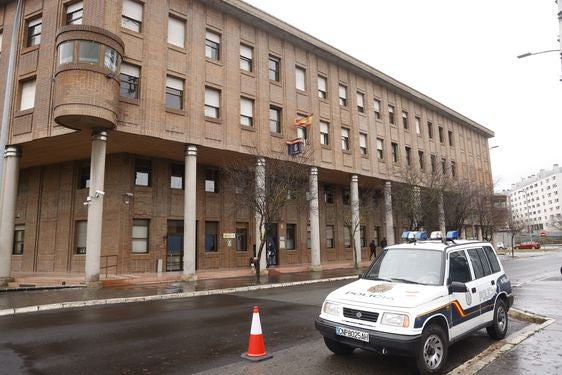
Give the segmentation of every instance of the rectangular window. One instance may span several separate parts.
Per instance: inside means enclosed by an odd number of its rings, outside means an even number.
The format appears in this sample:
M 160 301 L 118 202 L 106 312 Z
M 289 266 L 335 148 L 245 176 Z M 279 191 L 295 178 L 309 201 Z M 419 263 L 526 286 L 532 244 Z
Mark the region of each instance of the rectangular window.
M 218 222 L 214 221 L 205 221 L 205 252 L 218 252 Z
M 306 72 L 304 68 L 296 66 L 298 67 L 295 68 L 296 88 L 298 90 L 305 91 L 306 89 Z
M 307 128 L 297 127 L 297 138 L 299 138 L 305 141 L 305 143 L 308 139 L 308 130 Z
M 363 133 L 360 133 L 359 136 L 359 141 L 360 151 L 361 155 L 367 155 L 367 134 Z
M 439 141 L 440 143 L 444 143 L 444 134 L 443 127 L 439 126 L 438 129 Z
M 357 109 L 359 113 L 364 113 L 365 110 L 364 105 L 364 94 L 359 92 L 357 92 Z
M 173 16 L 168 16 L 168 43 L 181 48 L 185 48 L 185 38 L 186 22 L 183 20 Z
M 447 168 L 446 159 L 444 158 L 441 159 L 442 174 L 445 175 L 447 174 Z
M 342 106 L 347 106 L 347 87 L 344 85 L 340 84 L 339 87 L 338 91 L 339 97 L 339 104 Z
M 427 123 L 428 135 L 429 139 L 433 139 L 433 127 L 432 123 L 428 121 Z
M 151 186 L 151 161 L 146 159 L 135 159 L 135 186 L 144 186 L 148 187 Z
M 122 21 L 121 25 L 125 28 L 137 32 L 141 32 L 142 28 L 143 4 L 130 0 L 123 0 L 122 17 Z
M 178 164 L 172 164 L 171 167 L 170 188 L 173 189 L 184 189 L 184 181 L 185 169 L 184 165 Z
M 2 51 L 2 47 L 3 37 L 3 33 L 1 29 L 0 32 L 0 54 Z
M 149 245 L 149 220 L 145 219 L 134 219 L 132 229 L 132 253 L 148 253 Z
M 295 250 L 296 248 L 296 224 L 286 224 L 286 249 L 289 250 Z
M 79 183 L 78 188 L 81 189 L 89 188 L 90 186 L 90 163 L 88 162 L 84 162 L 80 164 L 79 177 Z
M 380 113 L 381 104 L 380 100 L 376 99 L 373 99 L 373 106 L 375 118 L 377 120 L 381 120 L 381 111 Z
M 350 203 L 350 191 L 349 187 L 344 187 L 342 191 L 342 201 L 344 205 L 349 205 Z
M 455 161 L 451 161 L 451 175 L 454 179 L 456 176 L 456 165 Z
M 430 157 L 431 167 L 431 172 L 434 173 L 436 172 L 436 157 L 435 155 L 431 155 Z
M 100 44 L 96 42 L 88 41 L 79 41 L 79 46 L 78 61 L 81 63 L 85 63 L 95 65 L 99 65 Z
M 449 146 L 452 147 L 454 146 L 453 133 L 452 131 L 448 131 L 448 136 Z
M 351 150 L 350 149 L 349 134 L 349 129 L 345 128 L 342 128 L 341 131 L 341 142 L 342 150 L 347 151 Z
M 309 223 L 307 226 L 307 249 L 311 249 L 311 228 Z
M 269 114 L 269 120 L 270 132 L 273 133 L 281 134 L 281 116 L 282 112 L 281 108 L 280 108 L 270 105 Z
M 220 91 L 216 89 L 208 87 L 205 87 L 205 116 L 211 118 L 220 119 Z
M 218 193 L 219 189 L 218 184 L 218 170 L 212 169 L 207 169 L 205 173 L 205 191 L 208 192 L 214 193 Z
M 377 143 L 377 154 L 378 160 L 384 160 L 384 151 L 383 147 L 384 143 L 383 139 L 377 138 L 376 145 Z
M 420 135 L 421 133 L 421 129 L 420 125 L 421 121 L 420 117 L 416 116 L 415 119 L 416 134 Z
M 246 126 L 253 126 L 253 112 L 254 100 L 242 97 L 241 96 L 240 103 L 240 124 Z
M 332 185 L 324 185 L 324 199 L 325 203 L 332 204 L 334 203 L 334 189 Z
M 390 105 L 388 105 L 389 123 L 391 124 L 395 124 L 394 110 L 394 106 Z
M 248 223 L 244 223 L 238 222 L 236 224 L 236 251 L 247 251 L 248 249 Z
M 41 17 L 33 19 L 27 21 L 26 30 L 27 35 L 26 42 L 26 47 L 30 47 L 32 46 L 39 45 L 41 41 L 42 21 Z
M 327 225 L 326 228 L 326 248 L 334 248 L 334 226 L 332 225 Z
M 135 99 L 139 99 L 139 87 L 140 67 L 125 63 L 122 63 L 120 70 L 120 96 Z
M 408 113 L 406 111 L 402 111 L 402 117 L 403 127 L 406 131 L 409 127 L 408 118 Z
M 75 249 L 74 253 L 82 255 L 86 254 L 87 225 L 87 221 L 77 221 L 75 227 L 75 243 L 74 245 Z
M 210 59 L 216 60 L 220 60 L 220 48 L 221 36 L 213 31 L 208 30 L 206 31 L 205 50 L 205 56 Z
M 324 121 L 320 121 L 320 143 L 323 145 L 329 145 L 329 123 Z
M 408 166 L 411 166 L 411 148 L 407 146 L 405 147 L 406 157 L 406 162 Z
M 367 246 L 366 241 L 366 227 L 364 226 L 360 226 L 360 247 L 365 247 Z
M 269 79 L 273 81 L 278 82 L 280 81 L 280 58 L 270 55 L 269 58 L 268 63 L 269 75 Z
M 167 76 L 166 81 L 166 106 L 167 108 L 180 110 L 183 109 L 183 103 L 184 81 L 181 79 L 170 76 Z
M 21 81 L 20 100 L 20 111 L 29 109 L 34 108 L 35 95 L 36 91 L 36 79 Z
M 252 72 L 253 70 L 253 48 L 249 46 L 242 44 L 240 46 L 240 69 L 248 72 Z
M 392 160 L 394 163 L 398 162 L 398 147 L 397 143 L 392 142 L 391 144 L 391 148 Z
M 345 225 L 344 230 L 344 248 L 351 248 L 351 231 L 349 227 Z
M 425 169 L 424 152 L 422 151 L 418 151 L 419 166 L 420 170 L 424 170 Z
M 67 5 L 66 8 L 66 17 L 65 21 L 67 25 L 81 25 L 83 22 L 83 3 L 84 2 L 80 1 Z
M 25 226 L 23 225 L 15 225 L 13 244 L 12 254 L 15 255 L 23 255 L 24 248 Z
M 327 99 L 327 78 L 323 76 L 318 76 L 318 94 L 319 98 L 323 99 Z

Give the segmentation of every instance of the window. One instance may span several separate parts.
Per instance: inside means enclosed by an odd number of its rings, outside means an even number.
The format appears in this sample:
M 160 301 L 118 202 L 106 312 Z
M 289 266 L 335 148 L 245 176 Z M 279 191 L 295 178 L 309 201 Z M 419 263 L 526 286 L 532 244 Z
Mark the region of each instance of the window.
M 15 255 L 23 255 L 24 247 L 25 226 L 23 225 L 15 225 L 12 254 Z
M 181 48 L 185 48 L 185 36 L 186 24 L 184 20 L 178 18 L 173 16 L 168 16 L 168 43 Z
M 326 248 L 334 248 L 334 226 L 332 225 L 327 225 L 326 228 Z
M 438 128 L 438 132 L 439 138 L 440 143 L 444 143 L 444 138 L 443 127 L 439 126 Z
M 166 106 L 167 108 L 180 110 L 183 109 L 183 102 L 184 80 L 170 76 L 167 76 L 166 81 Z
M 80 164 L 79 177 L 79 183 L 78 188 L 81 189 L 89 188 L 90 186 L 90 163 L 88 162 L 84 162 Z
M 409 128 L 408 117 L 408 113 L 406 111 L 402 111 L 402 120 L 404 129 L 407 130 Z
M 394 110 L 394 106 L 390 105 L 388 105 L 389 123 L 391 124 L 395 124 Z
M 120 57 L 118 53 L 114 50 L 108 47 L 103 47 L 105 50 L 103 62 L 104 63 L 104 67 L 110 70 L 115 73 L 118 69 L 118 66 L 120 62 Z
M 406 158 L 406 162 L 408 166 L 411 166 L 411 148 L 407 146 L 405 148 Z
M 306 128 L 301 127 L 297 127 L 297 138 L 299 138 L 305 141 L 305 143 L 308 139 L 308 129 Z
M 442 174 L 445 175 L 447 174 L 447 170 L 446 159 L 444 158 L 441 159 Z
M 242 44 L 240 46 L 240 69 L 248 72 L 252 72 L 253 70 L 253 48 L 249 46 Z
M 281 115 L 282 111 L 281 108 L 280 108 L 270 105 L 269 114 L 269 120 L 270 132 L 280 134 L 281 132 Z
M 320 141 L 321 145 L 329 145 L 329 123 L 324 121 L 320 121 Z
M 334 189 L 332 185 L 324 185 L 324 199 L 325 203 L 332 204 L 334 203 Z
M 351 248 L 351 232 L 349 227 L 345 225 L 344 230 L 344 248 Z
M 141 32 L 142 26 L 142 22 L 143 8 L 142 4 L 131 0 L 123 0 L 122 16 L 122 20 L 121 25 L 125 28 L 137 32 Z
M 420 117 L 416 116 L 415 119 L 416 134 L 420 135 L 421 133 L 421 127 L 420 125 L 421 121 Z
M 79 41 L 79 47 L 78 62 L 90 64 L 95 65 L 99 65 L 99 60 L 100 44 L 90 41 Z
M 303 91 L 307 90 L 306 89 L 306 85 L 305 80 L 306 72 L 304 68 L 296 66 L 295 70 L 296 84 L 296 89 Z
M 360 226 L 360 247 L 366 247 L 366 227 L 364 226 Z
M 451 161 L 451 174 L 453 178 L 456 177 L 456 165 L 455 161 Z
M 75 250 L 74 253 L 77 254 L 82 255 L 86 254 L 87 234 L 87 221 L 77 221 L 75 227 L 75 242 L 74 246 Z
M 307 226 L 307 249 L 311 250 L 311 228 L 309 223 Z
M 170 188 L 173 189 L 184 189 L 184 181 L 185 169 L 184 165 L 180 164 L 175 164 L 175 163 L 171 165 Z
M 429 139 L 433 139 L 433 127 L 432 123 L 428 121 L 427 123 L 428 133 Z
M 450 256 L 449 267 L 449 283 L 454 281 L 464 283 L 468 282 L 472 279 L 467 259 L 463 251 L 459 251 L 455 252 L 452 252 Z
M 347 87 L 344 85 L 340 84 L 339 87 L 338 94 L 339 92 L 339 104 L 342 106 L 347 106 Z
M 149 220 L 145 219 L 133 219 L 132 234 L 132 253 L 148 253 L 149 233 Z
M 220 40 L 221 36 L 218 34 L 209 30 L 206 31 L 205 52 L 205 56 L 210 59 L 216 60 L 220 60 Z
M 248 249 L 248 223 L 244 223 L 238 222 L 236 224 L 236 251 L 247 251 Z
M 33 47 L 31 46 L 39 45 L 41 41 L 42 20 L 39 16 L 39 18 L 32 19 L 27 21 L 26 30 L 27 34 L 26 43 L 26 47 Z
M 422 151 L 418 151 L 419 166 L 420 170 L 424 170 L 425 169 L 424 152 Z
M 220 91 L 216 89 L 208 87 L 205 87 L 205 107 L 204 111 L 206 117 L 218 119 L 220 118 Z
M 383 146 L 384 142 L 383 139 L 377 138 L 376 142 L 377 152 L 377 156 L 378 160 L 384 160 L 384 151 Z
M 431 172 L 434 173 L 436 172 L 436 157 L 435 155 L 431 155 L 430 159 L 431 163 Z
M 490 246 L 484 246 L 484 250 L 487 257 L 490 263 L 493 274 L 501 271 L 501 266 L 500 268 L 499 262 L 493 250 Z
M 454 146 L 453 133 L 452 131 L 448 131 L 448 136 L 449 146 L 452 147 Z
M 270 55 L 268 60 L 269 78 L 270 80 L 278 82 L 280 81 L 280 58 Z
M 476 249 L 469 249 L 468 252 L 471 263 L 473 267 L 474 272 L 477 279 L 491 274 L 491 270 L 490 265 L 486 257 L 482 248 Z
M 81 25 L 83 22 L 83 3 L 84 2 L 80 1 L 79 2 L 73 3 L 66 6 L 66 19 L 65 21 L 67 25 Z
M 144 186 L 148 187 L 151 186 L 151 161 L 144 159 L 135 159 L 135 186 Z
M 318 94 L 319 98 L 323 99 L 327 99 L 327 78 L 323 76 L 318 76 Z
M 219 192 L 218 181 L 218 170 L 212 169 L 207 169 L 205 173 L 205 192 L 217 193 Z
M 344 187 L 342 193 L 342 201 L 344 205 L 349 205 L 350 203 L 350 191 L 349 187 Z
M 132 99 L 139 99 L 139 87 L 140 67 L 125 63 L 122 62 L 120 72 L 120 96 L 125 97 Z
M 398 162 L 398 147 L 397 143 L 392 142 L 391 144 L 391 148 L 392 160 L 394 163 Z
M 359 113 L 364 113 L 365 110 L 364 105 L 364 94 L 359 92 L 357 92 L 357 109 Z
M 341 131 L 341 142 L 342 150 L 347 151 L 351 150 L 350 149 L 349 134 L 349 129 L 345 128 L 342 128 Z
M 34 104 L 36 89 L 36 79 L 21 81 L 20 100 L 20 112 L 28 109 L 34 108 Z
M 241 96 L 240 103 L 240 121 L 241 125 L 248 126 L 253 126 L 253 110 L 254 100 L 242 97 Z
M 3 34 L 2 30 L 1 29 L 0 32 L 0 54 L 2 50 Z
M 376 121 L 377 120 L 381 120 L 381 114 L 380 109 L 381 104 L 380 100 L 376 99 L 374 99 L 373 102 L 373 107 Z
M 360 133 L 359 136 L 359 141 L 360 151 L 361 155 L 367 155 L 367 134 L 363 133 Z
M 205 252 L 218 252 L 218 222 L 214 221 L 205 221 Z
M 286 249 L 289 250 L 294 250 L 296 247 L 296 224 L 287 224 L 286 227 Z

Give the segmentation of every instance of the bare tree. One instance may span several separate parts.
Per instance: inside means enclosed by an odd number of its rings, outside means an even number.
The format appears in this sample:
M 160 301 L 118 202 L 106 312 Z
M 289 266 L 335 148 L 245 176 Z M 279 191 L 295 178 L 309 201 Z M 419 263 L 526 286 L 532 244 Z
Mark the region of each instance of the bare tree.
M 446 219 L 447 227 L 454 229 L 460 233 L 468 219 L 474 215 L 474 199 L 475 191 L 468 179 L 464 179 L 451 182 L 451 188 L 444 193 L 444 198 L 446 210 Z

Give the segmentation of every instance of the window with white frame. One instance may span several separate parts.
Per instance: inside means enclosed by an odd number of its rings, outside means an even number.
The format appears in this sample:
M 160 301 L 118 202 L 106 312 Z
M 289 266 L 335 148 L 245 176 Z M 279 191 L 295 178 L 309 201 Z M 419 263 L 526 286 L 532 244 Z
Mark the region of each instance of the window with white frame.
M 219 222 L 215 221 L 205 221 L 205 252 L 218 252 L 218 244 Z
M 268 64 L 268 71 L 269 79 L 272 81 L 279 82 L 280 80 L 280 58 L 279 58 L 275 56 L 269 55 Z
M 186 22 L 179 18 L 170 15 L 168 18 L 168 43 L 181 48 L 185 48 L 185 40 Z
M 364 94 L 360 92 L 357 92 L 357 108 L 359 113 L 364 113 L 365 110 L 364 105 Z
M 421 124 L 420 126 L 421 120 L 419 116 L 416 116 L 415 119 L 416 134 L 421 134 Z
M 377 150 L 377 154 L 378 160 L 384 160 L 384 151 L 383 147 L 384 143 L 383 139 L 377 138 L 376 143 Z
M 218 178 L 219 180 L 218 171 L 219 170 L 213 169 L 206 169 L 205 174 L 205 192 L 216 193 L 220 192 L 219 191 Z
M 132 253 L 148 253 L 149 245 L 149 220 L 145 219 L 134 219 L 132 229 Z
M 25 226 L 26 225 L 15 225 L 14 232 L 13 245 L 12 254 L 15 255 L 23 255 L 24 248 Z
M 83 24 L 83 1 L 73 3 L 66 5 L 66 14 L 65 21 L 66 25 L 79 25 Z
M 398 147 L 397 143 L 392 142 L 391 145 L 391 150 L 392 160 L 394 163 L 398 162 Z
M 86 248 L 87 240 L 86 242 L 87 236 L 87 220 L 76 221 L 75 228 L 75 238 L 74 249 L 75 249 L 74 253 L 80 255 L 85 255 L 87 250 Z
M 295 71 L 296 85 L 296 89 L 303 91 L 307 90 L 306 89 L 306 72 L 304 68 L 296 66 Z
M 140 67 L 125 63 L 122 62 L 120 72 L 120 96 L 135 99 L 139 99 L 139 87 Z
M 411 148 L 407 146 L 405 148 L 406 160 L 406 164 L 409 166 L 411 166 Z
M 329 145 L 329 123 L 324 121 L 320 121 L 320 143 L 323 145 Z
M 373 99 L 373 108 L 376 121 L 381 119 L 381 103 L 379 99 Z
M 41 41 L 42 23 L 42 17 L 31 19 L 26 22 L 26 47 L 30 47 L 32 46 L 39 45 Z
M 221 37 L 218 33 L 208 30 L 206 31 L 205 50 L 205 56 L 210 59 L 216 60 L 220 60 L 220 49 Z
M 327 78 L 319 75 L 318 78 L 318 94 L 319 98 L 323 99 L 327 99 Z
M 326 248 L 334 248 L 334 226 L 332 225 L 327 225 L 326 228 Z
M 220 91 L 216 89 L 209 87 L 205 87 L 205 116 L 211 118 L 220 119 Z
M 419 164 L 420 170 L 424 170 L 425 169 L 425 165 L 424 152 L 420 150 L 419 149 L 418 154 Z
M 253 70 L 253 48 L 249 46 L 242 44 L 240 46 L 240 69 L 248 72 L 252 72 Z
M 342 106 L 347 106 L 347 87 L 344 85 L 340 84 L 339 87 L 338 91 L 339 99 L 339 104 Z
M 151 180 L 152 168 L 151 161 L 146 159 L 135 159 L 135 186 L 143 186 L 147 187 L 151 186 Z
M 166 107 L 172 109 L 176 109 L 180 110 L 183 109 L 183 100 L 184 84 L 184 80 L 170 76 L 167 76 L 166 83 Z
M 0 53 L 2 52 L 2 48 L 3 36 L 3 32 L 4 31 L 0 30 Z
M 282 111 L 281 108 L 271 105 L 270 104 L 269 114 L 269 118 L 270 132 L 280 134 L 281 132 L 281 115 Z
M 184 189 L 184 185 L 185 167 L 184 165 L 180 164 L 173 163 L 171 166 L 170 185 L 170 189 Z
M 365 133 L 360 133 L 359 136 L 359 141 L 360 151 L 361 155 L 367 155 L 367 134 Z
M 36 82 L 35 78 L 30 80 L 26 80 L 21 82 L 20 98 L 20 105 L 19 109 L 22 111 L 29 109 L 34 108 L 35 95 L 36 91 Z
M 142 4 L 132 0 L 123 0 L 122 15 L 122 21 L 121 23 L 122 27 L 136 32 L 141 32 L 142 28 L 143 10 L 143 6 Z
M 351 232 L 349 227 L 345 225 L 344 230 L 344 248 L 351 248 Z
M 406 131 L 409 127 L 408 116 L 408 114 L 406 111 L 402 111 L 402 117 L 403 127 Z
M 341 144 L 342 150 L 347 151 L 351 150 L 350 149 L 349 134 L 350 133 L 349 129 L 345 128 L 342 128 L 341 131 Z
M 299 138 L 306 142 L 308 139 L 308 129 L 303 127 L 297 127 L 297 138 Z M 298 115 L 301 116 L 303 115 Z
M 389 121 L 390 124 L 395 124 L 394 110 L 394 106 L 390 105 L 388 105 L 388 109 Z
M 253 126 L 253 111 L 254 101 L 251 99 L 243 97 L 241 97 L 240 100 L 240 124 L 246 126 Z

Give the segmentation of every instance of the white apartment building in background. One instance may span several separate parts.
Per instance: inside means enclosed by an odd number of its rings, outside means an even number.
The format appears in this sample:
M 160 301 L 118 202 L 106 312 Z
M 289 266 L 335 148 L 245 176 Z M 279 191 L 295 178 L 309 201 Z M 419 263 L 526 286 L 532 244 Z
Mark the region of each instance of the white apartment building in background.
M 553 224 L 562 220 L 562 167 L 555 163 L 550 171 L 542 169 L 536 174 L 523 179 L 519 182 L 512 185 L 511 189 L 506 192 L 509 198 L 511 208 L 514 219 L 524 224 L 526 228 L 530 228 L 535 233 L 545 231 L 547 235 L 552 231 L 560 231 Z

